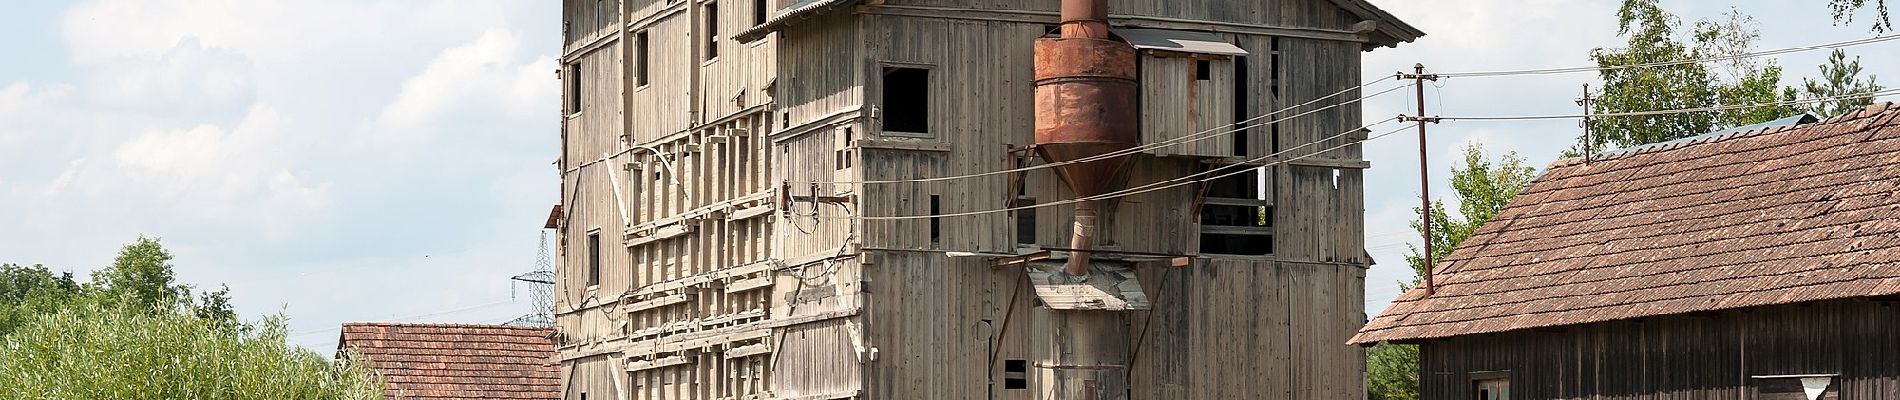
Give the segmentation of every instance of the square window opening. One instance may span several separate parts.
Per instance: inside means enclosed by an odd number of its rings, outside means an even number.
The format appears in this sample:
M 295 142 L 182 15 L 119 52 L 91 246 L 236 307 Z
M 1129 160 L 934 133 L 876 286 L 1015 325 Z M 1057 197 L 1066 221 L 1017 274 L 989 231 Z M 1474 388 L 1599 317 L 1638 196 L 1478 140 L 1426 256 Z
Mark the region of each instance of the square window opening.
M 1016 223 L 1016 244 L 1032 245 L 1037 244 L 1037 208 L 1025 208 L 1015 211 Z M 1011 205 L 1015 208 L 1030 207 L 1037 205 L 1036 199 L 1028 197 L 1020 197 Z
M 930 114 L 929 105 L 929 70 L 920 68 L 884 67 L 882 77 L 882 119 L 884 131 L 922 135 L 928 135 Z
M 1195 74 L 1196 80 L 1203 81 L 1208 81 L 1212 79 L 1212 64 L 1210 60 L 1202 59 L 1198 59 L 1195 61 L 1196 65 L 1196 72 Z
M 1004 389 L 1013 390 L 1020 390 L 1027 389 L 1027 361 L 1019 359 L 1012 359 L 1010 360 L 1005 360 L 1004 371 Z

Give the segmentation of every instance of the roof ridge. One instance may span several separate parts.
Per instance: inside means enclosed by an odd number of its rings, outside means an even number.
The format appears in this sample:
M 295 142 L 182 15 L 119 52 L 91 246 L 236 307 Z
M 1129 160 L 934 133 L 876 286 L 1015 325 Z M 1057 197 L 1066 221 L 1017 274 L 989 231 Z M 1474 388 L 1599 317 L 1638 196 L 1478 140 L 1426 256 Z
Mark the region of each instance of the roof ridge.
M 1858 111 L 1845 113 L 1813 122 L 1761 127 L 1741 131 L 1727 132 L 1718 131 L 1711 134 L 1698 135 L 1603 153 L 1592 156 L 1589 161 L 1594 162 L 1615 160 L 1668 151 L 1695 145 L 1783 132 L 1789 130 L 1845 123 L 1872 118 L 1888 113 L 1900 112 L 1900 105 L 1893 102 L 1878 102 L 1869 105 Z M 1546 170 L 1585 164 L 1583 158 L 1559 158 L 1547 165 Z
M 499 324 L 446 323 L 413 323 L 391 322 L 342 322 L 341 327 L 413 327 L 436 328 L 483 328 L 488 329 L 497 328 L 517 330 L 551 330 L 554 328 L 548 327 L 527 327 Z

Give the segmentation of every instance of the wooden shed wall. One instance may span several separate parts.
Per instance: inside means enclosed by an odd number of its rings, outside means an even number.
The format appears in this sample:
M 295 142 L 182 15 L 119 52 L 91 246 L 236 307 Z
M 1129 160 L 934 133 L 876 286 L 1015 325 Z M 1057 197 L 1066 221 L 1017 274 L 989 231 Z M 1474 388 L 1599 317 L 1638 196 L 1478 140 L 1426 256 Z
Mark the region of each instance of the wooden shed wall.
M 1327 1 L 1295 0 L 1254 1 L 1200 0 L 1154 1 L 1150 0 L 1111 0 L 1109 6 L 1113 17 L 1131 16 L 1152 17 L 1179 20 L 1213 21 L 1257 25 L 1336 29 L 1345 29 L 1360 20 Z M 1039 15 L 1049 15 L 1053 24 L 1055 13 L 1059 11 L 1060 2 L 1031 0 L 887 0 L 885 4 L 892 7 L 927 7 L 957 10 L 1024 11 Z
M 1216 259 L 1177 269 L 1147 262 L 1138 269 L 1145 290 L 1154 302 L 1154 311 L 1127 313 L 1133 399 L 1271 398 L 1344 399 L 1363 397 L 1363 354 L 1361 348 L 1343 344 L 1363 321 L 1363 269 L 1356 266 Z M 1029 399 L 1035 395 L 1026 389 L 1004 389 L 1003 370 L 1006 360 L 1032 360 L 1029 313 L 1037 304 L 1018 266 L 995 268 L 981 258 L 951 258 L 927 252 L 871 251 L 865 264 L 867 345 L 878 349 L 878 360 L 865 363 L 865 398 L 952 399 L 978 398 Z
M 1900 312 L 1893 301 L 1848 300 L 1652 318 L 1581 326 L 1463 337 L 1426 342 L 1421 347 L 1422 399 L 1472 399 L 1471 372 L 1509 371 L 1513 399 L 1759 399 L 1782 398 L 1759 393 L 1764 381 L 1750 376 L 1821 374 L 1839 374 L 1826 398 L 1847 400 L 1900 398 L 1900 344 L 1893 333 L 1900 330 Z

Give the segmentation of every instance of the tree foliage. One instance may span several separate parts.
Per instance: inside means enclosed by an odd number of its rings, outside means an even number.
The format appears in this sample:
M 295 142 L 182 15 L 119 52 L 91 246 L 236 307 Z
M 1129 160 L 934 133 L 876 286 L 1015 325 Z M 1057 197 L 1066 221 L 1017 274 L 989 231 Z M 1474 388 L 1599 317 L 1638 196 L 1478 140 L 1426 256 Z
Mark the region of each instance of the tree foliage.
M 284 319 L 270 316 L 251 329 L 232 330 L 217 321 L 165 308 L 143 310 L 131 305 L 89 299 L 36 319 L 0 340 L 0 398 L 77 399 L 380 399 L 382 387 L 370 372 L 348 363 L 332 363 L 317 353 L 287 345 Z
M 56 275 L 44 266 L 0 265 L 0 398 L 69 399 L 254 399 L 368 399 L 381 397 L 381 383 L 368 370 L 327 361 L 319 354 L 287 345 L 283 316 L 273 316 L 256 323 L 243 323 L 232 308 L 229 287 L 192 296 L 192 287 L 177 283 L 170 254 L 156 239 L 142 237 L 122 248 L 112 265 L 94 272 L 90 283 L 77 283 L 70 272 Z
M 1494 215 L 1503 208 L 1536 177 L 1536 170 L 1514 152 L 1507 153 L 1493 161 L 1481 145 L 1473 144 L 1465 147 L 1462 166 L 1454 166 L 1449 180 L 1457 196 L 1459 217 L 1450 216 L 1442 201 L 1433 200 L 1431 214 L 1433 225 L 1431 236 L 1434 260 L 1441 260 Z M 1410 288 L 1426 271 L 1422 251 L 1413 247 L 1405 257 L 1415 273 L 1412 283 L 1401 283 L 1402 287 Z M 1423 227 L 1415 221 L 1410 224 L 1414 230 L 1422 232 Z M 1423 214 L 1423 210 L 1414 207 L 1414 213 Z
M 1600 74 L 1604 83 L 1591 110 L 1599 114 L 1777 103 L 1794 100 L 1794 92 L 1780 87 L 1782 68 L 1770 61 L 1764 62 L 1746 58 L 1639 68 L 1604 69 Z M 1626 37 L 1625 47 L 1613 49 L 1594 48 L 1589 56 L 1602 67 L 1610 67 L 1740 55 L 1751 52 L 1760 36 L 1755 19 L 1732 9 L 1721 21 L 1698 21 L 1687 38 L 1677 37 L 1680 20 L 1661 8 L 1658 0 L 1625 0 L 1618 11 L 1619 35 Z M 1794 114 L 1796 110 L 1788 106 L 1765 105 L 1711 113 L 1703 112 L 1597 118 L 1590 124 L 1594 135 L 1602 139 L 1595 144 L 1622 147 L 1661 142 L 1703 134 L 1723 128 L 1764 122 Z
M 1450 215 L 1442 201 L 1434 201 L 1429 214 L 1434 228 L 1431 234 L 1434 260 L 1441 260 L 1486 222 L 1500 211 L 1535 179 L 1537 170 L 1514 152 L 1504 154 L 1494 161 L 1481 145 L 1474 144 L 1466 147 L 1461 166 L 1453 166 L 1450 180 L 1457 197 L 1458 216 Z M 1367 352 L 1367 384 L 1369 397 L 1374 400 L 1411 400 L 1419 397 L 1419 355 L 1416 346 L 1380 342 Z M 1401 282 L 1401 287 L 1408 289 L 1417 284 L 1427 268 L 1421 251 L 1414 246 L 1405 257 L 1415 273 L 1411 282 Z M 1414 212 L 1424 216 L 1425 210 L 1414 208 Z M 1415 222 L 1412 228 L 1422 231 L 1422 226 Z
M 1808 112 L 1825 117 L 1839 115 L 1858 110 L 1872 104 L 1873 99 L 1871 94 L 1885 89 L 1876 82 L 1877 77 L 1870 75 L 1864 80 L 1858 78 L 1862 70 L 1858 55 L 1851 61 L 1847 60 L 1847 55 L 1842 49 L 1835 49 L 1830 55 L 1828 63 L 1820 66 L 1821 79 L 1805 78 L 1802 91 L 1806 98 L 1815 99 L 1843 96 L 1851 96 L 1839 99 L 1814 103 L 1808 106 Z
M 1887 32 L 1893 30 L 1889 17 L 1889 10 L 1884 0 L 1828 0 L 1836 23 L 1852 23 L 1854 19 L 1854 13 L 1864 8 L 1870 4 L 1874 5 L 1874 17 L 1871 22 L 1871 30 L 1877 33 Z
M 80 286 L 74 279 L 70 272 L 55 274 L 47 268 L 41 265 L 25 266 L 10 264 L 0 264 L 0 336 L 12 331 L 36 315 L 54 310 L 80 293 Z
M 1416 345 L 1407 345 L 1388 343 L 1378 343 L 1367 351 L 1367 387 L 1369 400 L 1415 400 L 1419 398 L 1419 350 Z

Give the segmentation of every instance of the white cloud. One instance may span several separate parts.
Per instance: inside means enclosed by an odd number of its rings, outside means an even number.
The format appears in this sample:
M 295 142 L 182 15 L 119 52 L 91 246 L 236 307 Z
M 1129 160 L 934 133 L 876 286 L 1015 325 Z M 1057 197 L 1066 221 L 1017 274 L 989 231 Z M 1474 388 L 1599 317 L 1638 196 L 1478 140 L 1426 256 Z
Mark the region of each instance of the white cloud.
M 406 80 L 394 101 L 384 108 L 373 126 L 376 141 L 395 138 L 414 139 L 427 136 L 449 116 L 467 112 L 496 112 L 515 118 L 549 115 L 554 111 L 560 88 L 553 74 L 557 64 L 551 57 L 522 58 L 523 44 L 518 34 L 504 30 L 489 30 L 472 42 L 443 51 L 419 74 Z
M 111 153 L 119 171 L 133 185 L 130 189 L 176 206 L 176 210 L 197 216 L 214 218 L 231 216 L 234 211 L 277 216 L 297 216 L 321 210 L 328 196 L 327 186 L 305 184 L 291 172 L 284 156 L 295 152 L 277 137 L 283 124 L 281 116 L 269 106 L 257 105 L 232 129 L 205 123 L 191 128 L 147 132 L 121 144 Z
M 249 59 L 229 50 L 204 47 L 196 37 L 187 37 L 161 55 L 117 58 L 100 64 L 91 75 L 93 79 L 87 86 L 98 106 L 144 110 L 164 110 L 179 114 L 198 114 L 208 111 L 241 110 L 251 102 L 256 92 Z

